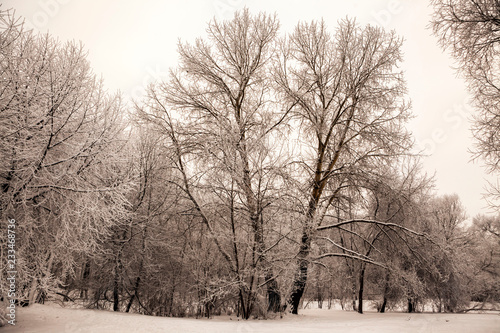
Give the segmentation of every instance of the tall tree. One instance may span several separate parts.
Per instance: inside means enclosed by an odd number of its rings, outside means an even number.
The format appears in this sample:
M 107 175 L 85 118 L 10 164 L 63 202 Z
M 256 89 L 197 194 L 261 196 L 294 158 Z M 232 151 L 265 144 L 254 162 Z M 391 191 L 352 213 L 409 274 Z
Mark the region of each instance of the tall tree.
M 140 107 L 143 116 L 161 127 L 169 141 L 176 157 L 174 164 L 178 172 L 179 179 L 175 181 L 192 205 L 194 211 L 204 224 L 231 271 L 238 287 L 240 309 L 244 318 L 249 318 L 257 301 L 256 290 L 263 280 L 270 294 L 275 292 L 275 280 L 267 259 L 264 213 L 273 184 L 273 175 L 280 157 L 272 153 L 273 145 L 271 137 L 279 139 L 274 133 L 286 113 L 276 112 L 270 89 L 269 72 L 279 25 L 275 17 L 262 14 L 252 16 L 247 9 L 237 12 L 232 20 L 220 22 L 214 19 L 208 26 L 208 40 L 199 39 L 193 44 L 179 44 L 180 67 L 172 72 L 170 81 L 151 88 L 145 106 Z M 248 248 L 252 249 L 250 253 L 246 254 Z
M 303 212 L 300 246 L 297 256 L 297 271 L 290 299 L 292 313 L 296 313 L 307 282 L 312 239 L 323 219 L 325 213 L 340 197 L 341 190 L 351 181 L 350 173 L 366 170 L 372 161 L 392 158 L 406 152 L 410 145 L 409 136 L 403 126 L 409 115 L 408 104 L 405 100 L 406 88 L 402 74 L 397 65 L 402 60 L 401 49 L 402 40 L 393 33 L 387 33 L 381 29 L 369 26 L 362 28 L 352 21 L 343 19 L 333 36 L 328 32 L 324 22 L 300 23 L 282 47 L 284 51 L 276 65 L 276 80 L 286 105 L 296 105 L 292 114 L 298 126 L 297 134 L 304 145 L 302 151 L 309 154 L 302 161 L 307 178 L 307 204 Z

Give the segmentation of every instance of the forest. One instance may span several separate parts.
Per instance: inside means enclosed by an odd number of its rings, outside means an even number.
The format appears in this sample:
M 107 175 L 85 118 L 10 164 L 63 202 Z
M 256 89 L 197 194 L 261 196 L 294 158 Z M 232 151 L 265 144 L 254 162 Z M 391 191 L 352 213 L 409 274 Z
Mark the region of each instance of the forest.
M 436 194 L 434 178 L 422 171 L 421 156 L 406 125 L 414 115 L 403 70 L 402 38 L 395 32 L 371 25 L 363 26 L 348 17 L 329 27 L 323 20 L 298 23 L 293 31 L 281 31 L 278 15 L 240 10 L 229 20 L 214 19 L 207 23 L 206 36 L 178 43 L 178 66 L 170 70 L 168 79 L 150 84 L 143 98 L 128 101 L 119 93 L 110 92 L 88 63 L 86 46 L 76 42 L 61 43 L 50 35 L 29 31 L 12 10 L 0 7 L 0 295 L 3 302 L 11 298 L 15 276 L 15 299 L 19 306 L 47 302 L 72 303 L 87 308 L 172 317 L 209 317 L 231 313 L 243 319 L 270 318 L 299 313 L 305 303 L 315 302 L 326 309 L 339 301 L 343 309 L 363 313 L 369 300 L 377 311 L 448 312 L 500 309 L 500 238 L 499 189 L 491 183 L 485 199 L 494 214 L 469 217 L 457 194 Z M 500 170 L 500 104 L 499 9 L 497 1 L 435 0 L 432 30 L 441 46 L 460 62 L 459 74 L 468 82 L 476 117 L 471 122 L 476 145 L 470 148 L 474 157 L 482 161 L 493 176 Z M 0 325 L 9 320 L 1 307 Z

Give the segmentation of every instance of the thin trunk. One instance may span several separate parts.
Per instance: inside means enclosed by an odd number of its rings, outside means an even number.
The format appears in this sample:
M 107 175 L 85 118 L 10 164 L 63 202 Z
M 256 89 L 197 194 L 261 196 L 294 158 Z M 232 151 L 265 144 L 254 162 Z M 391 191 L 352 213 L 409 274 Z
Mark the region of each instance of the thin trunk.
M 321 309 L 322 309 L 323 301 L 323 292 L 321 287 L 320 278 L 320 269 L 316 270 L 316 299 L 318 303 L 318 308 Z
M 135 285 L 134 286 L 133 293 L 127 305 L 126 310 L 125 312 L 129 312 L 132 305 L 136 297 L 140 283 L 140 278 L 139 275 L 136 279 Z
M 359 277 L 359 281 L 358 298 L 358 313 L 362 314 L 363 312 L 363 300 L 364 284 L 365 268 L 363 264 L 362 266 Z
M 84 264 L 83 264 L 81 277 L 80 292 L 80 298 L 82 298 L 86 300 L 88 297 L 88 278 L 90 274 L 90 264 L 89 260 L 85 260 Z
M 247 312 L 245 304 L 244 296 L 244 292 L 241 287 L 239 291 L 239 308 L 241 312 L 241 317 L 244 319 L 248 319 Z
M 168 295 L 168 302 L 165 302 L 168 304 L 168 308 L 165 310 L 168 312 L 166 312 L 168 316 L 172 316 L 173 312 L 173 303 L 176 287 L 175 283 L 173 281 L 172 286 L 172 287 Z
M 279 290 L 278 283 L 275 277 L 272 265 L 267 259 L 263 253 L 262 258 L 263 270 L 266 272 L 265 277 L 266 285 L 266 289 L 268 304 L 267 312 L 275 312 L 273 313 L 281 312 L 281 296 Z M 263 232 L 263 223 L 264 219 L 261 211 L 260 217 L 261 229 Z M 262 252 L 264 249 L 264 243 L 262 239 Z
M 138 296 L 138 292 L 141 280 L 140 275 L 143 270 L 144 264 L 144 257 L 146 248 L 146 244 L 147 226 L 145 226 L 142 231 L 141 258 L 139 266 L 138 273 L 134 286 L 133 293 L 127 305 L 126 310 L 127 314 L 129 312 L 132 305 L 134 301 Z M 149 203 L 150 206 L 151 201 L 151 197 Z M 148 212 L 150 209 L 150 207 L 148 207 Z
M 113 284 L 113 311 L 119 311 L 119 297 L 120 279 L 121 267 L 120 269 L 121 263 L 120 265 L 121 250 L 117 257 L 115 264 L 115 268 Z
M 28 296 L 28 300 L 29 304 L 33 304 L 35 303 L 37 287 L 37 283 L 36 280 L 33 280 L 32 283 Z
M 385 313 L 387 302 L 387 295 L 389 288 L 389 273 L 386 273 L 384 291 L 383 298 L 383 302 L 380 308 L 379 312 L 381 313 Z
M 246 315 L 244 318 L 245 319 L 249 319 L 251 314 L 253 310 L 255 298 L 254 295 L 254 291 L 253 289 L 255 277 L 255 273 L 251 276 L 249 285 L 250 287 L 247 293 Z
M 119 311 L 119 285 L 118 278 L 119 280 L 118 273 L 115 272 L 115 275 L 113 287 L 113 311 Z
M 234 273 L 236 274 L 239 285 L 240 285 L 238 297 L 238 305 L 237 316 L 240 316 L 245 319 L 249 317 L 247 313 L 244 296 L 245 291 L 243 286 L 244 284 L 240 274 L 240 267 L 238 249 L 237 245 L 236 224 L 234 213 L 234 195 L 233 189 L 234 183 L 232 183 L 231 189 L 231 193 L 230 208 L 231 206 L 230 214 L 232 237 L 232 244 L 234 260 Z

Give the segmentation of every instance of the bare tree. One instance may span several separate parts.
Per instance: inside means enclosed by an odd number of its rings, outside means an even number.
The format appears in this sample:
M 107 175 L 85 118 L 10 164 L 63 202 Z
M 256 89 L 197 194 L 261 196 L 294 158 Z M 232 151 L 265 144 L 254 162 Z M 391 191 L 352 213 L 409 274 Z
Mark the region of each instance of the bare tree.
M 361 28 L 352 21 L 342 20 L 334 36 L 328 32 L 324 22 L 300 23 L 286 41 L 282 55 L 276 66 L 276 79 L 284 101 L 295 106 L 293 116 L 298 126 L 297 134 L 304 145 L 303 151 L 307 150 L 307 159 L 302 160 L 308 188 L 307 203 L 303 211 L 302 232 L 297 260 L 298 267 L 290 300 L 292 313 L 296 313 L 306 285 L 312 239 L 323 219 L 325 213 L 340 197 L 342 189 L 348 186 L 351 172 L 360 172 L 374 160 L 389 159 L 406 152 L 410 144 L 408 134 L 402 125 L 409 116 L 407 103 L 404 98 L 406 89 L 401 72 L 396 69 L 401 57 L 401 40 L 393 33 L 387 33 L 378 28 L 371 27 Z
M 434 35 L 438 37 L 439 43 L 444 49 L 449 50 L 457 62 L 457 72 L 467 80 L 469 90 L 472 95 L 472 100 L 477 112 L 474 118 L 473 133 L 476 141 L 473 153 L 475 158 L 479 157 L 483 158 L 490 172 L 498 172 L 500 168 L 500 135 L 498 131 L 500 124 L 500 56 L 499 52 L 500 36 L 500 2 L 496 0 L 433 0 L 434 14 L 431 23 Z M 491 191 L 491 197 L 495 200 L 500 198 L 500 190 L 494 187 Z
M 234 20 L 221 22 L 214 20 L 208 26 L 208 40 L 199 39 L 193 44 L 179 44 L 180 67 L 171 73 L 171 81 L 151 87 L 145 106 L 140 108 L 144 117 L 161 127 L 169 141 L 176 158 L 174 162 L 179 178 L 175 181 L 192 205 L 194 213 L 202 220 L 221 254 L 229 266 L 238 289 L 240 309 L 244 318 L 248 318 L 254 309 L 257 299 L 256 290 L 262 285 L 268 286 L 268 292 L 273 293 L 275 280 L 267 258 L 264 211 L 269 205 L 269 193 L 273 191 L 273 175 L 281 156 L 272 153 L 276 146 L 270 138 L 287 113 L 273 110 L 269 71 L 279 24 L 275 17 L 262 14 L 254 16 L 245 10 L 235 14 Z M 248 248 L 252 248 L 250 254 L 246 254 Z
M 466 281 L 467 275 L 470 271 L 466 254 L 470 245 L 466 234 L 464 221 L 467 217 L 458 195 L 445 195 L 431 198 L 427 209 L 428 213 L 427 218 L 423 219 L 428 233 L 433 237 L 438 247 L 434 250 L 428 251 L 433 248 L 421 249 L 427 252 L 427 257 L 432 258 L 426 268 L 423 264 L 422 267 L 427 270 L 419 276 L 425 282 L 427 296 L 433 300 L 439 311 L 454 312 L 469 303 Z

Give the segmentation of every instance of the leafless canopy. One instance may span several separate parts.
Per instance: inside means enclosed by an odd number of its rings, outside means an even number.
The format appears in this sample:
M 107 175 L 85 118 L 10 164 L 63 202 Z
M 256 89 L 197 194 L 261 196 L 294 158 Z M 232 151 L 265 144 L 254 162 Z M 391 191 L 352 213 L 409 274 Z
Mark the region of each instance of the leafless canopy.
M 498 130 L 500 126 L 500 2 L 496 0 L 433 0 L 434 12 L 432 23 L 433 33 L 438 37 L 440 45 L 445 49 L 450 51 L 457 62 L 457 71 L 467 80 L 473 99 L 473 103 L 477 108 L 477 113 L 474 118 L 473 134 L 476 140 L 475 157 L 482 157 L 492 172 L 500 169 L 500 134 Z

